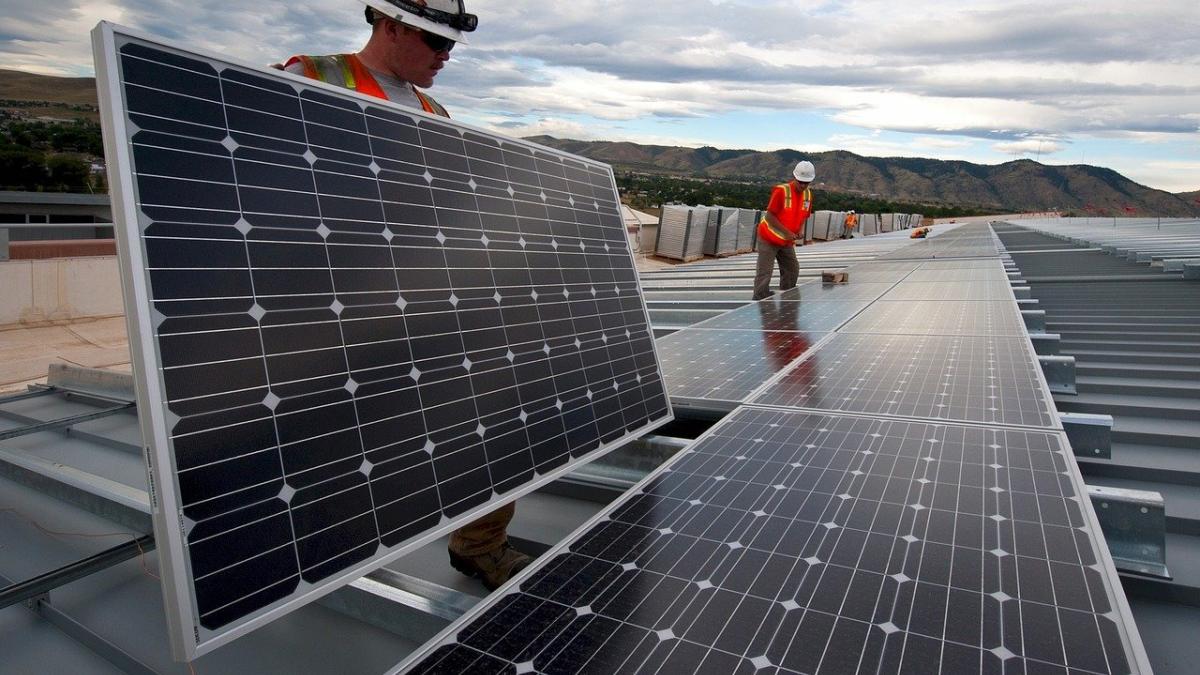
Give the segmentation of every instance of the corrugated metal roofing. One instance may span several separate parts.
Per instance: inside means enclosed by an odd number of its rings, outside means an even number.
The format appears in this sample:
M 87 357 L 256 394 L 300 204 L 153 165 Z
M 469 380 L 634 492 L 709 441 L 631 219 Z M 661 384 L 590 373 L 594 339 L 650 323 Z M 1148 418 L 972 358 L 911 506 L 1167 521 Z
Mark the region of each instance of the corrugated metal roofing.
M 1081 471 L 1089 485 L 1153 491 L 1164 495 L 1167 517 L 1167 564 L 1174 578 L 1167 582 L 1125 575 L 1123 581 L 1151 659 L 1158 672 L 1193 672 L 1200 659 L 1200 647 L 1194 637 L 1200 634 L 1200 281 L 1184 280 L 1181 274 L 1119 258 L 1079 240 L 1085 233 L 1075 228 L 1076 244 L 1013 224 L 994 225 L 1046 316 L 1046 331 L 1061 335 L 1059 353 L 1076 357 L 1076 394 L 1054 394 L 1059 411 L 1112 415 L 1112 459 L 1078 458 Z M 1042 223 L 1038 228 L 1053 231 L 1053 223 Z

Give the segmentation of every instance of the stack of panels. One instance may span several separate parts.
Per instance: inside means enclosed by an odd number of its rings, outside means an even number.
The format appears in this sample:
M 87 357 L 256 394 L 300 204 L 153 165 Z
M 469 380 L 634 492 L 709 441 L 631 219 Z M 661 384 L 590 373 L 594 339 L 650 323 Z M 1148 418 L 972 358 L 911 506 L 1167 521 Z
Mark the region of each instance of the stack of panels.
M 735 254 L 738 250 L 739 219 L 742 209 L 711 209 L 704 253 L 713 256 L 725 256 Z
M 881 228 L 881 217 L 877 214 L 860 214 L 858 230 L 860 234 L 864 236 L 869 236 L 878 234 L 883 231 Z
M 143 430 L 151 460 L 155 527 L 172 636 L 179 655 L 193 657 L 281 614 L 669 419 L 670 411 L 609 166 L 482 132 L 340 89 L 159 45 L 103 23 L 96 31 L 98 70 L 117 221 L 125 224 L 119 240 Z
M 736 253 L 744 253 L 753 250 L 757 232 L 757 226 L 761 216 L 761 210 L 739 209 L 738 214 L 736 248 Z
M 547 555 L 546 562 L 472 616 L 447 630 L 409 663 L 414 672 L 624 672 L 918 673 L 1149 672 L 1146 656 L 1050 396 L 1011 301 L 878 301 L 769 384 L 761 392 Z M 872 334 L 845 332 L 877 308 L 901 311 L 887 321 L 871 318 Z
M 702 256 L 702 249 L 706 228 L 706 213 L 694 211 L 692 207 L 668 205 L 664 207 L 657 239 L 656 254 L 662 257 L 685 261 L 697 260 Z
M 638 236 L 638 253 L 650 255 L 655 253 L 658 238 L 659 226 L 656 222 L 656 224 L 642 224 L 639 229 Z
M 834 212 L 826 210 L 820 210 L 813 213 L 806 224 L 807 239 L 826 240 L 829 238 L 830 225 Z

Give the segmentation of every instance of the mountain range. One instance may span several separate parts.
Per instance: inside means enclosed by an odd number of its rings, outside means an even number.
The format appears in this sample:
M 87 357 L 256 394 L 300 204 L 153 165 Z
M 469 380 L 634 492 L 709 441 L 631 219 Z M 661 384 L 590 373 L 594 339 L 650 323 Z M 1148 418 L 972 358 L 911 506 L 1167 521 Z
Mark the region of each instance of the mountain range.
M 1192 216 L 1200 212 L 1196 193 L 1174 194 L 1139 184 L 1110 169 L 1087 165 L 1047 165 L 1026 159 L 991 165 L 923 158 L 889 157 L 867 157 L 844 151 L 807 153 L 786 149 L 769 152 L 634 144 L 629 142 L 567 140 L 537 135 L 528 140 L 614 165 L 615 170 L 729 180 L 779 180 L 788 176 L 798 159 L 810 159 L 817 167 L 816 187 L 832 191 L 875 195 L 892 200 L 917 203 L 974 206 L 1009 212 L 1039 211 L 1057 209 L 1079 214 L 1102 213 L 1131 215 Z
M 993 165 L 922 158 L 866 157 L 842 150 L 808 154 L 788 149 L 764 151 L 648 145 L 625 142 L 568 140 L 539 135 L 528 140 L 612 164 L 615 170 L 728 180 L 771 181 L 787 177 L 797 160 L 807 158 L 817 165 L 819 189 L 878 196 L 894 201 L 980 207 L 1004 211 L 1038 211 L 1056 208 L 1082 214 L 1089 212 L 1148 215 L 1187 216 L 1200 212 L 1200 191 L 1175 194 L 1143 186 L 1110 169 L 1087 165 L 1051 166 L 1025 159 Z M 19 110 L 26 115 L 97 118 L 94 78 L 64 78 L 0 69 L 0 109 Z

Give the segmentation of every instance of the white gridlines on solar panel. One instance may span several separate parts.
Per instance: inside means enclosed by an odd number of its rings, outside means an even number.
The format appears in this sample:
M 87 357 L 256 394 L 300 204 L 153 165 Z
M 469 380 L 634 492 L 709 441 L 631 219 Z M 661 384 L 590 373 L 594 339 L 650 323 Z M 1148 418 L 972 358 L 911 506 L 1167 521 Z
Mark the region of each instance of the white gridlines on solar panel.
M 1063 672 L 1125 673 L 1145 668 L 1145 656 L 1090 507 L 1081 498 L 1063 434 L 1039 430 L 1001 429 L 761 409 L 748 406 L 738 410 L 555 549 L 519 585 L 467 615 L 403 665 L 405 672 L 567 672 L 618 673 L 666 672 L 879 673 Z
M 889 301 L 920 300 L 957 302 L 970 301 L 1012 301 L 1014 298 L 1011 286 L 1006 280 L 996 281 L 974 281 L 952 280 L 928 282 L 905 279 L 887 292 L 881 299 Z
M 854 334 L 838 333 L 752 399 L 753 404 L 954 421 L 1056 428 L 1056 411 L 1041 383 L 1041 371 L 1025 338 Z
M 1002 336 L 1026 336 L 1024 324 L 1013 302 L 986 302 L 892 301 L 878 300 L 840 328 L 839 332 L 854 333 Z
M 741 402 L 770 378 L 806 353 L 821 335 L 786 331 L 732 330 L 712 330 L 685 328 L 657 340 L 657 348 L 669 394 L 676 403 L 682 398 L 718 401 Z
M 102 24 L 94 31 L 119 222 L 129 312 L 137 327 L 133 345 L 159 508 L 155 520 L 173 641 L 178 656 L 196 656 L 482 512 L 567 470 L 580 461 L 667 420 L 670 413 L 609 167 L 495 136 L 272 71 L 225 63 Z
M 815 301 L 783 300 L 778 295 L 724 313 L 696 324 L 691 327 L 713 330 L 733 330 L 756 329 L 775 331 L 796 331 L 814 333 L 833 331 L 870 302 L 865 300 Z

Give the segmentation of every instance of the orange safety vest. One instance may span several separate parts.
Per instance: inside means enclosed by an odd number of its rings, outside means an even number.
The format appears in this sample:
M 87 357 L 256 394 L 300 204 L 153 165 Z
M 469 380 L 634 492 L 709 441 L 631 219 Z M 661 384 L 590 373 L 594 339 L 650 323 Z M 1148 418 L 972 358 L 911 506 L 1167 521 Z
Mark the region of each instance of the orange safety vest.
M 794 244 L 796 240 L 802 239 L 803 228 L 812 210 L 812 197 L 810 188 L 805 189 L 800 199 L 794 199 L 792 183 L 787 183 L 775 186 L 768 207 L 768 212 L 772 213 L 787 232 L 777 232 L 764 215 L 758 226 L 758 234 L 761 239 L 775 246 L 789 246 Z
M 387 95 L 376 80 L 355 54 L 339 54 L 335 55 L 315 56 L 300 55 L 291 57 L 285 65 L 285 69 L 298 62 L 303 65 L 304 75 L 309 78 L 355 90 L 360 93 L 387 100 Z M 430 97 L 413 86 L 413 91 L 425 112 L 449 118 L 448 111 Z
M 847 214 L 844 225 L 847 230 L 852 230 L 857 226 L 858 220 L 857 214 Z

